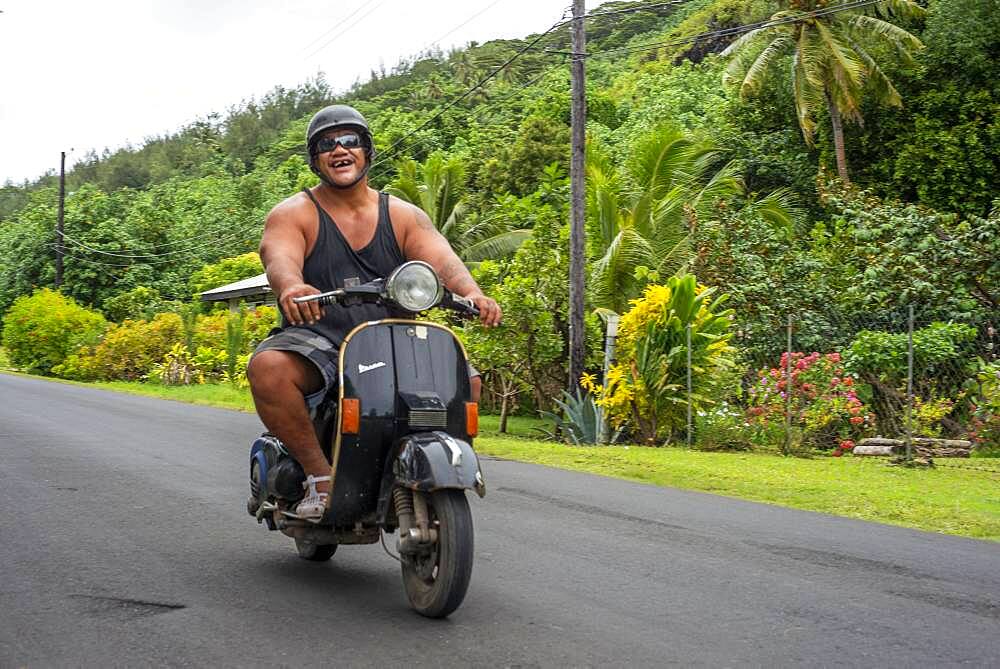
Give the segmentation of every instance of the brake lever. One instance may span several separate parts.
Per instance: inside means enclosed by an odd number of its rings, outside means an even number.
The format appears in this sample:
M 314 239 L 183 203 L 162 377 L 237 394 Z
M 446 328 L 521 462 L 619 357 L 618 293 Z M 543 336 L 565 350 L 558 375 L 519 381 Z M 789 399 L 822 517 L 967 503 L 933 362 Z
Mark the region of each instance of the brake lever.
M 335 303 L 346 295 L 344 289 L 338 289 L 329 292 L 303 296 L 293 298 L 293 302 L 297 304 L 302 304 L 312 302 L 318 302 L 320 306 L 329 306 Z
M 461 317 L 472 318 L 479 316 L 479 311 L 472 300 L 454 293 L 449 293 L 450 297 L 450 306 L 458 312 Z

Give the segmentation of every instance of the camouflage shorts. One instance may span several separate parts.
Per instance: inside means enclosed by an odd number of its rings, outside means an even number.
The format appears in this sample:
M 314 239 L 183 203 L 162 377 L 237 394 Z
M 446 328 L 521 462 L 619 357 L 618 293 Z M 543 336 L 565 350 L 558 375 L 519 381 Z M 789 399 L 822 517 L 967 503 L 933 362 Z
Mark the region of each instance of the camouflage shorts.
M 323 379 L 323 387 L 315 392 L 306 396 L 305 400 L 310 410 L 314 410 L 323 400 L 329 390 L 337 385 L 339 376 L 339 347 L 325 337 L 306 328 L 289 327 L 275 331 L 255 348 L 254 355 L 267 350 L 290 351 L 301 355 L 315 365 Z M 470 363 L 468 366 L 470 378 L 481 374 Z
M 322 335 L 305 328 L 290 327 L 274 331 L 257 346 L 253 355 L 269 350 L 287 351 L 299 354 L 314 364 L 323 378 L 323 388 L 304 397 L 310 410 L 315 409 L 322 401 L 329 390 L 338 384 L 338 369 L 339 347 Z

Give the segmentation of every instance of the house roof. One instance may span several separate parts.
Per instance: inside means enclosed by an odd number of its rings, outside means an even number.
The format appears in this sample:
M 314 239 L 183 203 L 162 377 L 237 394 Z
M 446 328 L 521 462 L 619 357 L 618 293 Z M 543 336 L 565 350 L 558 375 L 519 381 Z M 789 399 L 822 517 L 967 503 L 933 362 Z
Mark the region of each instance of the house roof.
M 267 278 L 265 273 L 205 291 L 201 293 L 201 301 L 217 301 L 254 295 L 261 295 L 271 292 Z

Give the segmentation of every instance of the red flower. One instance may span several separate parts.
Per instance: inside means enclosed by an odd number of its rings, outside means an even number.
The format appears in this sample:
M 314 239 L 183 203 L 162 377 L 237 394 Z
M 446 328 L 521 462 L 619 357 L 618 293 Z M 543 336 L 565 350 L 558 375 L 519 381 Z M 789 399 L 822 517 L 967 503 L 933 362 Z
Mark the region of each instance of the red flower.
M 853 416 L 850 420 L 851 424 L 858 425 L 864 422 L 864 418 L 863 418 L 859 416 Z

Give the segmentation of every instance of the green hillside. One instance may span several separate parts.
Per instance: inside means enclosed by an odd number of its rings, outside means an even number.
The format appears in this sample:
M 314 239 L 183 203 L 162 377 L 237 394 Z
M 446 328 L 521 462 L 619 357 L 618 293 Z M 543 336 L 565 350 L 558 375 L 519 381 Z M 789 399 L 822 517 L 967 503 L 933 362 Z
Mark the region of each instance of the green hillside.
M 976 359 L 990 363 L 1000 297 L 1000 12 L 998 0 L 848 2 L 844 0 L 691 0 L 681 3 L 609 2 L 592 11 L 587 23 L 589 309 L 624 310 L 648 288 L 683 270 L 728 296 L 734 349 L 746 371 L 774 365 L 786 344 L 784 325 L 794 315 L 797 350 L 844 351 L 863 329 L 900 331 L 902 314 L 915 305 L 920 324 L 957 321 L 974 328 Z M 377 154 L 371 176 L 374 187 L 399 190 L 445 184 L 460 205 L 457 225 L 448 235 L 487 289 L 502 299 L 512 330 L 536 333 L 531 342 L 508 343 L 529 352 L 525 360 L 470 328 L 467 336 L 493 379 L 523 385 L 514 395 L 522 406 L 547 407 L 565 381 L 569 123 L 569 24 L 563 23 L 544 33 L 416 56 L 343 92 L 333 92 L 321 77 L 292 90 L 280 90 L 137 147 L 89 155 L 67 175 L 65 295 L 117 321 L 124 301 L 147 300 L 134 315 L 181 310 L 200 286 L 193 278 L 204 266 L 256 250 L 265 215 L 276 202 L 315 182 L 302 147 L 305 126 L 315 109 L 332 102 L 348 102 L 364 112 L 375 132 Z M 0 314 L 37 289 L 53 286 L 57 180 L 51 175 L 0 190 Z M 601 326 L 595 315 L 588 324 L 591 368 L 600 372 Z M 830 102 L 843 124 L 843 179 L 839 179 Z M 960 382 L 933 392 L 954 397 Z M 764 28 L 746 40 L 749 24 Z

